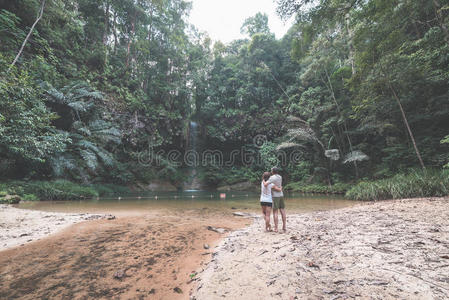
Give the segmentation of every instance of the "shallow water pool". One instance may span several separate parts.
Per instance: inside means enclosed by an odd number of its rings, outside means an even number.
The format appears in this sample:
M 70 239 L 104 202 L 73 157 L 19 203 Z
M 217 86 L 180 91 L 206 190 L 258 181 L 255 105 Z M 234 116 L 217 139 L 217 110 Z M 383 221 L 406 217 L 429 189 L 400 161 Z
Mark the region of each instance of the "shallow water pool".
M 147 213 L 152 211 L 165 210 L 202 210 L 206 209 L 213 210 L 235 210 L 253 212 L 259 212 L 260 208 L 259 199 L 259 194 L 248 192 L 225 192 L 226 197 L 221 199 L 221 192 L 212 191 L 185 191 L 183 192 L 156 192 L 141 194 L 133 194 L 119 197 L 105 198 L 77 201 L 53 201 L 25 202 L 18 205 L 16 207 L 27 209 L 33 209 L 46 211 L 84 213 L 113 213 L 122 212 Z M 328 210 L 352 206 L 359 202 L 345 199 L 340 196 L 312 195 L 308 195 L 296 193 L 288 193 L 285 198 L 286 206 L 286 210 L 290 213 L 301 213 L 322 210 Z

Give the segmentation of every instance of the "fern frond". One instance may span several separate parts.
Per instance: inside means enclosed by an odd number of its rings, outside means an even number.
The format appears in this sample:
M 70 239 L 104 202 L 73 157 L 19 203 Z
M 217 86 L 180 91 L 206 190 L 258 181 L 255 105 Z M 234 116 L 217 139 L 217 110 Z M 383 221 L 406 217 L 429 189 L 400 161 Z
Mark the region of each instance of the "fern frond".
M 117 144 L 121 144 L 121 134 L 120 130 L 114 127 L 111 123 L 101 120 L 97 120 L 89 124 L 89 126 L 91 130 L 93 135 L 104 142 L 113 142 Z
M 93 106 L 93 104 L 89 102 L 79 101 L 74 101 L 76 102 L 69 102 L 67 105 L 76 111 L 80 112 L 84 112 L 86 111 Z M 70 101 L 74 100 L 73 99 L 73 98 L 69 100 Z
M 91 150 L 91 151 L 95 152 L 99 151 L 99 149 L 97 145 L 89 141 L 82 139 L 83 140 L 79 140 L 75 145 L 79 147 L 79 148 Z
M 80 99 L 84 98 L 89 99 L 101 100 L 103 99 L 103 95 L 100 92 L 96 91 L 90 91 L 86 89 L 82 88 L 75 90 L 74 93 L 76 96 L 73 97 L 73 99 Z
M 71 156 L 67 155 L 54 155 L 50 160 L 50 165 L 52 169 L 53 173 L 56 177 L 61 177 L 63 176 L 65 171 L 70 170 L 76 170 L 77 168 L 75 161 Z
M 64 94 L 52 87 L 48 91 L 47 89 L 47 93 L 50 97 L 49 98 L 49 100 L 57 103 L 66 103 L 66 99 Z
M 101 151 L 96 152 L 96 153 L 103 163 L 105 165 L 109 167 L 113 166 L 115 163 L 115 161 L 112 155 L 113 154 L 111 154 L 103 149 L 98 149 Z
M 75 121 L 72 126 L 76 131 L 82 135 L 87 136 L 91 136 L 92 133 L 91 133 L 90 129 L 83 124 L 83 122 L 79 121 Z
M 97 169 L 98 165 L 97 155 L 92 151 L 90 150 L 80 150 L 80 154 L 87 166 L 90 170 L 94 171 Z

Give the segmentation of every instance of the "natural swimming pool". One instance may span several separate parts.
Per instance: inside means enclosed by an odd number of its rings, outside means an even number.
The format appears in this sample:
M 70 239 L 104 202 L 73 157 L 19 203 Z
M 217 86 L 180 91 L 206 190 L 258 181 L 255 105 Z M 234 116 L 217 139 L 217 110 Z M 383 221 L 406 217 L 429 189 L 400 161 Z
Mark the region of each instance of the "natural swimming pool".
M 220 197 L 223 192 L 211 191 L 185 191 L 181 192 L 152 192 L 140 194 L 132 194 L 114 197 L 77 201 L 53 201 L 25 202 L 16 206 L 20 208 L 64 212 L 107 213 L 128 212 L 143 213 L 158 210 L 199 210 L 203 209 L 218 210 L 226 210 L 230 209 L 247 211 L 252 212 L 259 212 L 259 194 L 254 192 L 225 192 L 226 198 Z M 295 193 L 287 193 L 285 198 L 287 209 L 289 213 L 301 213 L 322 210 L 328 210 L 351 206 L 359 202 L 345 199 L 341 196 L 315 195 Z

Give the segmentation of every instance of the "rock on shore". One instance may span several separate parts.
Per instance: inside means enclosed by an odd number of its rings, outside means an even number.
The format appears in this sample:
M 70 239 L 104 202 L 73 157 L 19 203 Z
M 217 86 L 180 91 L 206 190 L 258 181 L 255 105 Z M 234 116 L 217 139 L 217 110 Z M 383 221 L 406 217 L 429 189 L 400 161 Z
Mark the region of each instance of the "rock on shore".
M 284 234 L 263 232 L 263 222 L 260 217 L 249 228 L 231 233 L 220 245 L 217 253 L 201 275 L 198 285 L 191 298 L 200 299 L 334 299 L 358 298 L 368 299 L 449 299 L 449 199 L 411 199 L 371 203 L 344 209 L 288 216 L 288 233 Z

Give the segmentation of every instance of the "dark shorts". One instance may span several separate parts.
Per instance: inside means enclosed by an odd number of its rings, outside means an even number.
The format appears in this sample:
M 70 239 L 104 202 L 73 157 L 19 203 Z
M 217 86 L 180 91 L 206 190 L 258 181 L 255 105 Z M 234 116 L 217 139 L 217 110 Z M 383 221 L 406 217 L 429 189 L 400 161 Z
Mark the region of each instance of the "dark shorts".
M 285 209 L 285 203 L 283 197 L 273 197 L 273 208 L 274 210 L 279 209 Z
M 262 206 L 272 207 L 273 204 L 269 202 L 259 202 L 261 203 L 261 207 Z

